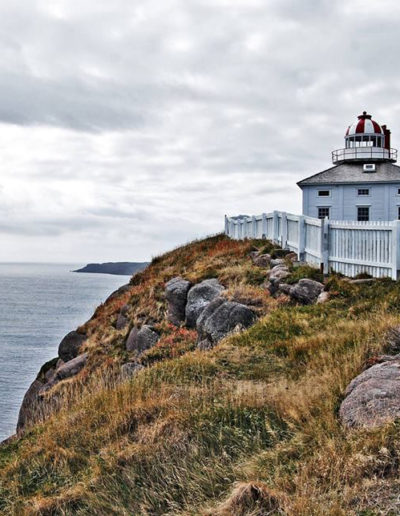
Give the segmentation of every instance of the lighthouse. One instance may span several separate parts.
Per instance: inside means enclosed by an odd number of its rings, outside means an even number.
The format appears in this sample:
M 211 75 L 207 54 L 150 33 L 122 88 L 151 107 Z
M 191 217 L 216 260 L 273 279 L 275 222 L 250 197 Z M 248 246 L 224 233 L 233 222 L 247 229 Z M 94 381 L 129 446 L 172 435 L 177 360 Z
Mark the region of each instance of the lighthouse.
M 332 167 L 308 177 L 298 183 L 303 195 L 303 214 L 313 217 L 323 218 L 327 217 L 336 220 L 375 221 L 400 219 L 400 167 L 395 164 L 397 160 L 397 150 L 391 147 L 391 133 L 386 125 L 381 125 L 373 119 L 365 110 L 352 124 L 348 126 L 344 136 L 345 146 L 332 152 Z

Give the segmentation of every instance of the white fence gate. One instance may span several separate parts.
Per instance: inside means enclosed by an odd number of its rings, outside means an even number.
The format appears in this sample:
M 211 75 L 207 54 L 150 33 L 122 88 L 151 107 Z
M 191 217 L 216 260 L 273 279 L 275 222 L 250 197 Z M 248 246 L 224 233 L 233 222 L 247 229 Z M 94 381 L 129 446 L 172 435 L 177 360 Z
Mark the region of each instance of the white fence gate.
M 374 221 L 367 222 L 322 220 L 300 215 L 296 215 L 275 211 L 274 212 L 250 217 L 225 217 L 225 233 L 230 237 L 236 239 L 254 238 L 267 239 L 298 254 L 299 260 L 316 266 L 320 266 L 325 273 L 332 271 L 339 272 L 347 276 L 353 276 L 365 272 L 374 277 L 389 277 L 397 280 L 397 273 L 400 268 L 400 221 Z

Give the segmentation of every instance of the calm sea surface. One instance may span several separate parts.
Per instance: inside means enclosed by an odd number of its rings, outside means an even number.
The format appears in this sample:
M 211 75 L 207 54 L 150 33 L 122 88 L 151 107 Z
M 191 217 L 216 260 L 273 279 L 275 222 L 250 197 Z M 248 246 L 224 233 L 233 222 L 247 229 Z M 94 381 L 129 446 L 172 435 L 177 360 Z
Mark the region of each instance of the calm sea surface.
M 78 268 L 79 264 L 0 264 L 0 441 L 14 433 L 19 408 L 25 392 L 36 376 L 42 364 L 56 356 L 59 342 L 65 334 L 86 321 L 93 314 L 94 310 L 112 291 L 130 280 L 128 276 L 116 276 L 101 274 L 71 273 L 72 269 Z

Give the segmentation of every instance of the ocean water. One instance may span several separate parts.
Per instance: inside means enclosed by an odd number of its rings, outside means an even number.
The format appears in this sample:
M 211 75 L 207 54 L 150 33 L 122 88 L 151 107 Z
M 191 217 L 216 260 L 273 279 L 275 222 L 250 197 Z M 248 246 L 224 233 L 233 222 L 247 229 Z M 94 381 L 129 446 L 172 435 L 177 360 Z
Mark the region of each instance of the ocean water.
M 111 292 L 129 281 L 129 276 L 116 276 L 101 274 L 72 273 L 71 270 L 78 268 L 79 264 L 0 264 L 0 441 L 14 433 L 20 404 L 27 389 L 36 376 L 43 363 L 57 356 L 58 345 L 64 335 L 89 319 L 98 305 L 105 300 Z

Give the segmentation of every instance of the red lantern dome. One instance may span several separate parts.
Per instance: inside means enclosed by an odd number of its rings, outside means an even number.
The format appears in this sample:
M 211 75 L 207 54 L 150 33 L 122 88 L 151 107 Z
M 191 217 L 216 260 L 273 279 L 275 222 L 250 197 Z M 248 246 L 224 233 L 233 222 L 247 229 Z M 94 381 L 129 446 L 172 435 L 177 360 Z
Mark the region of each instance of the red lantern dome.
M 357 134 L 385 134 L 382 128 L 376 121 L 372 120 L 372 117 L 365 111 L 360 115 L 358 116 L 358 120 L 348 127 L 347 131 L 345 136 L 349 136 Z

